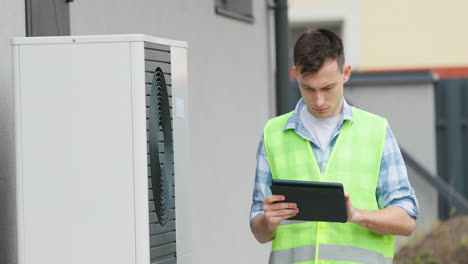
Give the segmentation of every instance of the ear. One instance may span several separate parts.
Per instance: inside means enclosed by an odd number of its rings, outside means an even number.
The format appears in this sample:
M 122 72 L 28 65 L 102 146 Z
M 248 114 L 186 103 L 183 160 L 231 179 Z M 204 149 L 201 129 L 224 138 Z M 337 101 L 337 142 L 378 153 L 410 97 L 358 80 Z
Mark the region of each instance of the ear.
M 293 66 L 290 71 L 290 80 L 293 80 L 297 78 L 297 71 L 295 66 Z
M 349 65 L 347 65 L 343 67 L 343 74 L 342 72 L 343 79 L 343 83 L 345 83 L 349 80 L 351 73 L 351 66 Z

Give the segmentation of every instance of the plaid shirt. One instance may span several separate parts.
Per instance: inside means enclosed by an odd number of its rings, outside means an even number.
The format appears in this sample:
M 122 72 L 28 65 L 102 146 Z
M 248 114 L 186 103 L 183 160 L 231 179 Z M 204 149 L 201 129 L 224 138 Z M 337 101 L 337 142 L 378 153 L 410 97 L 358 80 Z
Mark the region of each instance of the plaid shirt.
M 380 166 L 379 176 L 376 191 L 376 199 L 380 209 L 390 206 L 397 206 L 403 209 L 410 215 L 417 218 L 418 214 L 418 201 L 408 179 L 405 165 L 397 142 L 389 126 L 387 126 L 384 148 Z M 321 149 L 315 140 L 304 126 L 300 118 L 300 111 L 306 105 L 301 98 L 297 104 L 293 113 L 286 123 L 284 129 L 294 129 L 295 133 L 310 142 L 317 162 L 322 174 L 326 167 L 330 155 L 336 142 L 338 135 L 341 131 L 345 120 L 352 120 L 352 107 L 344 100 L 342 112 L 337 126 L 332 134 L 332 139 L 326 149 Z M 250 215 L 250 225 L 257 214 L 264 214 L 263 207 L 263 199 L 271 194 L 270 188 L 272 181 L 272 176 L 265 149 L 263 136 L 257 149 L 257 162 L 255 182 L 253 192 L 253 200 Z

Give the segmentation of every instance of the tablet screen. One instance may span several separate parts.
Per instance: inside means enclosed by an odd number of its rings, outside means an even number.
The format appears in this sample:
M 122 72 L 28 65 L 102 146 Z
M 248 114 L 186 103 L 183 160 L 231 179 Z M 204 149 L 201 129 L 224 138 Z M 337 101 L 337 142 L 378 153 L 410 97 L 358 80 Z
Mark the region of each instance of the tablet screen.
M 289 202 L 296 203 L 299 209 L 299 213 L 294 217 L 287 219 L 290 220 L 315 221 L 334 222 L 341 222 L 343 223 L 347 221 L 347 215 L 343 187 L 342 183 L 318 182 L 302 181 L 280 180 L 273 180 L 271 188 L 273 194 L 278 195 L 284 195 L 286 199 L 285 202 Z

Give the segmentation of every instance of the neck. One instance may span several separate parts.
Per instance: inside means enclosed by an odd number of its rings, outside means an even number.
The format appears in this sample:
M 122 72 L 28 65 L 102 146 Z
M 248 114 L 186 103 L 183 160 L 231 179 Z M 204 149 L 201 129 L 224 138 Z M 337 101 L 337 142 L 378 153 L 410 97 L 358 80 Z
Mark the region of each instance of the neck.
M 336 113 L 334 113 L 329 117 L 334 117 L 339 115 L 342 112 L 344 101 L 342 97 L 341 100 L 339 104 L 339 108 L 338 106 L 335 112 Z

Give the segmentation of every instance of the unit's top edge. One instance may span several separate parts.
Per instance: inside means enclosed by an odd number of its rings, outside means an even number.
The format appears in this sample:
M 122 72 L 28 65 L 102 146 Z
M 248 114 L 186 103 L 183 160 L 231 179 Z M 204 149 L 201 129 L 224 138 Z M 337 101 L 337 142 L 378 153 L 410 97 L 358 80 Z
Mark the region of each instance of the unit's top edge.
M 20 45 L 43 44 L 56 44 L 79 43 L 88 43 L 111 42 L 148 42 L 171 46 L 184 47 L 188 47 L 187 42 L 173 40 L 149 36 L 141 34 L 129 34 L 125 35 L 93 35 L 71 36 L 64 36 L 42 37 L 17 37 L 11 39 L 11 45 Z

